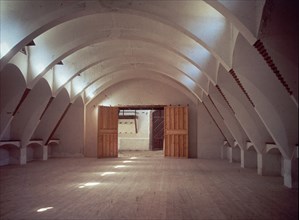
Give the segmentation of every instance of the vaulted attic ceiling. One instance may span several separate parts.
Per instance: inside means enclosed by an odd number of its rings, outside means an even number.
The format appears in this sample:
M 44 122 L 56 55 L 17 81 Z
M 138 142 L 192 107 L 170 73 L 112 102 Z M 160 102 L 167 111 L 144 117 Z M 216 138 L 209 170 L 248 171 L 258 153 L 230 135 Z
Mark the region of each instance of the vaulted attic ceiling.
M 298 118 L 298 75 L 298 64 L 296 59 L 289 59 L 289 54 L 294 54 L 294 47 L 298 42 L 284 44 L 285 39 L 290 39 L 288 35 L 292 30 L 281 27 L 274 30 L 271 26 L 274 19 L 268 17 L 277 14 L 284 6 L 291 7 L 280 1 L 198 1 L 136 1 L 132 0 L 82 1 L 5 1 L 1 3 L 1 71 L 4 73 L 13 71 L 15 65 L 23 75 L 27 88 L 33 90 L 43 77 L 47 82 L 54 98 L 62 91 L 67 90 L 71 102 L 82 96 L 86 105 L 103 91 L 103 87 L 109 87 L 121 81 L 136 78 L 148 78 L 152 75 L 159 75 L 161 80 L 181 86 L 200 102 L 212 97 L 214 101 L 222 99 L 223 102 L 214 103 L 220 108 L 228 105 L 233 115 L 247 132 L 256 129 L 250 138 L 259 151 L 263 151 L 261 143 L 267 141 L 275 141 L 284 156 L 291 157 L 293 147 L 298 143 L 298 127 L 295 122 Z M 287 16 L 280 15 L 282 20 L 290 22 L 289 17 L 296 10 L 291 10 Z M 295 28 L 296 18 L 289 25 Z M 19 53 L 25 47 L 27 54 Z M 35 44 L 30 46 L 31 41 Z

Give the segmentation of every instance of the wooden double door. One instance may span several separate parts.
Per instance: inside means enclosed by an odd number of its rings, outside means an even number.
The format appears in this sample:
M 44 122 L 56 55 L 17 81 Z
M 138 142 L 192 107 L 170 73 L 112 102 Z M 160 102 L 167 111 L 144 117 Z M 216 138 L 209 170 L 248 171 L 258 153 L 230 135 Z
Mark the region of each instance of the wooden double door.
M 164 140 L 163 142 L 164 156 L 169 157 L 181 157 L 188 158 L 188 106 L 166 106 L 164 109 Z M 111 107 L 99 106 L 98 113 L 98 158 L 118 157 L 118 115 L 119 109 L 116 107 Z

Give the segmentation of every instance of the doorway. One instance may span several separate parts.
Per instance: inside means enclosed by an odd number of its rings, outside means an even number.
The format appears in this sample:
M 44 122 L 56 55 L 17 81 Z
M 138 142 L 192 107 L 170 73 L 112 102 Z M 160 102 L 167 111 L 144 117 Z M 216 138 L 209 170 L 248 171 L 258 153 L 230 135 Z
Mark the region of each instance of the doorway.
M 98 158 L 113 157 L 118 157 L 120 151 L 140 151 L 145 151 L 145 155 L 153 151 L 161 152 L 162 155 L 169 157 L 183 157 L 188 158 L 188 106 L 129 106 L 109 107 L 99 106 L 98 131 Z M 127 139 L 127 143 L 121 142 L 125 139 Z M 141 143 L 142 149 L 138 148 Z M 122 140 L 118 137 L 121 136 Z
M 150 110 L 139 110 L 133 109 L 135 110 L 119 109 L 118 128 L 118 151 L 146 151 L 150 150 Z

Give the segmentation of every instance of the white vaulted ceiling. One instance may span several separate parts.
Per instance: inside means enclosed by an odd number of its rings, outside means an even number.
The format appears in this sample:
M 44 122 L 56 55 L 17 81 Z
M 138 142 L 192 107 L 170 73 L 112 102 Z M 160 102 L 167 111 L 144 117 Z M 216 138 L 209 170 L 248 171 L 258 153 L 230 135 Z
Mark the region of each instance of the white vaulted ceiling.
M 39 1 L 35 0 L 17 1 L 1 0 L 1 77 L 6 80 L 5 73 L 11 72 L 14 64 L 23 76 L 27 88 L 33 90 L 40 84 L 41 80 L 46 80 L 51 90 L 50 96 L 56 97 L 59 93 L 67 91 L 71 102 L 82 96 L 85 104 L 101 93 L 104 85 L 112 86 L 120 81 L 134 78 L 150 78 L 149 75 L 159 75 L 161 80 L 180 85 L 201 103 L 210 95 L 219 109 L 229 106 L 231 116 L 225 117 L 226 122 L 236 140 L 242 139 L 242 135 L 234 132 L 232 117 L 238 121 L 257 150 L 262 153 L 265 142 L 275 142 L 285 157 L 291 157 L 294 147 L 298 141 L 298 124 L 293 122 L 298 120 L 298 66 L 296 61 L 288 59 L 288 51 L 293 52 L 293 44 L 287 45 L 289 51 L 283 46 L 286 35 L 272 34 L 265 25 L 268 6 L 264 0 L 241 1 L 212 0 L 202 1 L 113 0 L 65 1 Z M 0 114 L 14 110 L 17 104 L 3 98 Z M 8 117 L 4 116 L 0 132 L 10 123 Z M 279 62 L 274 62 L 271 56 L 281 58 Z M 25 47 L 27 55 L 18 52 Z M 23 95 L 10 95 L 17 100 Z M 279 44 L 272 44 L 277 38 L 281 39 Z M 34 40 L 35 46 L 25 46 Z M 5 89 L 3 84 L 3 90 L 8 95 L 9 88 Z M 270 54 L 264 52 L 266 46 Z M 61 60 L 64 65 L 57 65 Z
M 92 63 L 85 63 L 93 60 L 103 67 L 106 60 L 111 60 L 109 66 L 113 65 L 113 58 L 118 57 L 128 64 L 155 62 L 155 67 L 160 68 L 169 63 L 165 61 L 159 65 L 153 60 L 145 61 L 149 59 L 164 57 L 164 59 L 170 60 L 177 65 L 172 65 L 189 77 L 207 92 L 209 78 L 215 85 L 217 81 L 217 66 L 221 63 L 228 71 L 232 66 L 232 54 L 236 37 L 239 31 L 243 31 L 245 37 L 254 43 L 252 34 L 236 21 L 228 18 L 204 1 L 85 1 L 38 1 L 14 2 L 8 1 L 2 3 L 3 17 L 3 27 L 11 32 L 2 31 L 1 40 L 10 48 L 15 48 L 15 53 L 32 40 L 36 43 L 36 47 L 30 47 L 29 69 L 27 73 L 27 83 L 31 87 L 59 61 L 63 60 L 65 66 L 60 71 L 64 71 L 64 76 L 52 85 L 57 89 L 72 79 L 78 70 L 88 71 L 87 67 L 91 67 Z M 81 81 L 93 81 L 93 78 L 85 74 Z M 256 12 L 261 11 L 264 4 L 260 4 L 259 8 L 255 8 Z M 255 30 L 260 22 L 255 22 Z M 137 60 L 144 56 L 143 61 Z M 124 51 L 117 51 L 121 47 Z M 17 28 L 19 33 L 14 33 Z M 21 41 L 25 41 L 22 46 Z

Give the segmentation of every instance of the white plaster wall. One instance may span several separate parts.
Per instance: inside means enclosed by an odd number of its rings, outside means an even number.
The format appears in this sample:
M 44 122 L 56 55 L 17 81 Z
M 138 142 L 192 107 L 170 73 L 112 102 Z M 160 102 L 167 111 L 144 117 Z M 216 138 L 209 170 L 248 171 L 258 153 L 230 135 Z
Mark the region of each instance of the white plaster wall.
M 31 90 L 19 109 L 12 121 L 9 129 L 7 129 L 3 136 L 3 139 L 10 140 L 18 140 L 22 141 L 22 145 L 27 144 L 27 142 L 32 135 L 33 131 L 39 120 L 39 118 L 43 111 L 51 95 L 51 91 L 46 80 L 41 79 L 32 90 Z
M 62 90 L 54 99 L 49 106 L 36 129 L 32 137 L 34 139 L 41 139 L 45 142 L 46 142 L 54 128 L 55 128 L 56 124 L 60 118 L 70 101 L 69 98 L 68 94 L 66 90 Z
M 230 132 L 241 148 L 245 149 L 246 147 L 246 143 L 249 139 L 244 131 L 239 122 L 236 118 L 233 111 L 230 109 L 228 105 L 223 98 L 220 93 L 215 87 L 211 86 L 210 87 L 210 96 L 221 115 L 224 119 L 225 124 Z
M 277 176 L 281 176 L 282 172 L 281 159 L 282 155 L 279 153 L 274 153 L 276 154 L 270 153 L 268 153 L 263 156 L 263 163 L 262 161 L 263 167 L 263 175 Z
M 234 144 L 234 138 L 229 130 L 227 125 L 225 124 L 224 119 L 221 115 L 219 111 L 220 110 L 217 110 L 214 104 L 211 100 L 211 99 L 206 96 L 204 96 L 203 99 L 204 104 L 207 109 L 207 111 L 209 111 L 213 118 L 216 122 L 219 128 L 221 129 L 222 133 L 226 139 L 226 140 L 230 146 L 233 146 Z M 227 147 L 226 145 L 225 149 Z
M 19 69 L 15 66 L 11 64 L 8 64 L 0 73 L 0 135 L 1 135 L 12 116 L 12 115 L 22 96 L 26 88 L 26 83 Z
M 56 131 L 53 136 L 53 139 L 59 139 L 60 141 L 58 145 L 54 145 L 50 147 L 51 149 L 51 157 L 69 157 L 67 156 L 75 157 L 79 157 L 83 156 L 84 131 L 84 106 L 81 97 L 80 97 L 72 104 L 67 113 L 61 122 L 61 123 Z
M 118 146 L 119 150 L 149 150 L 149 139 L 147 138 L 137 139 L 139 138 L 120 138 L 118 143 L 120 144 Z
M 34 158 L 34 148 L 32 146 L 28 146 L 27 149 L 26 158 L 27 156 L 27 162 L 29 162 L 33 160 Z
M 41 160 L 43 156 L 42 148 L 43 147 L 38 144 L 31 144 L 27 146 L 27 153 L 26 151 L 27 162 L 29 162 L 35 160 Z
M 221 149 L 221 159 L 226 160 L 228 159 L 228 146 L 222 146 Z
M 253 149 L 249 149 L 251 150 L 247 150 L 243 151 L 244 163 L 244 168 L 257 168 L 257 152 Z
M 232 162 L 232 147 L 228 147 L 226 151 L 227 154 L 226 155 L 229 162 Z
M 198 158 L 207 159 L 221 159 L 221 146 L 222 146 L 225 139 L 225 138 L 221 133 L 219 129 L 202 103 L 199 103 L 197 113 L 198 111 L 197 119 L 198 123 L 197 140 L 198 148 L 197 152 L 197 156 Z
M 120 129 L 121 124 L 120 126 L 119 124 L 118 143 L 118 149 L 121 150 L 149 150 L 149 137 L 150 115 L 150 111 L 146 110 L 137 110 L 136 113 L 138 117 L 137 122 L 137 127 L 138 131 L 139 132 L 135 133 L 135 128 L 134 124 L 132 125 L 134 130 L 134 132 L 132 133 L 128 131 L 128 133 L 123 133 L 127 131 L 126 129 Z
M 9 164 L 20 164 L 20 149 L 18 149 L 14 147 L 13 147 L 9 149 L 9 156 L 10 154 L 9 160 Z
M 232 162 L 241 162 L 241 151 L 239 147 L 233 147 L 232 150 Z

